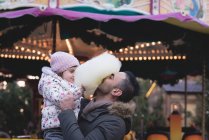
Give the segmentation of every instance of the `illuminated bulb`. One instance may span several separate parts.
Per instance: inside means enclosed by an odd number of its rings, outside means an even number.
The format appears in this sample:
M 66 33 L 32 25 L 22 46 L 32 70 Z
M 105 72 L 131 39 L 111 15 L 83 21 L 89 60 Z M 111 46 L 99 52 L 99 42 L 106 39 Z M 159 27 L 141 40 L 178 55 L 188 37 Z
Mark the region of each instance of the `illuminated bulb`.
M 130 57 L 130 60 L 133 61 L 133 57 Z
M 25 110 L 21 108 L 20 111 L 20 113 L 23 113 L 24 111 Z
M 151 58 L 154 60 L 157 58 L 154 56 Z
M 128 57 L 125 57 L 125 60 L 128 61 Z
M 139 49 L 139 46 L 137 45 L 134 47 L 137 49 Z
M 16 82 L 19 87 L 25 87 L 26 86 L 25 81 L 21 80 L 20 80 Z
M 51 54 L 52 54 L 52 50 L 49 50 L 48 53 Z
M 47 43 L 45 41 L 43 44 L 44 49 L 45 48 L 47 47 Z
M 39 79 L 39 76 L 35 76 L 35 79 Z
M 34 39 L 33 44 L 36 45 L 37 43 L 36 39 L 35 41 Z
M 151 43 L 153 46 L 157 44 L 154 42 Z
M 140 62 L 142 59 L 142 57 L 139 57 Z
M 123 49 L 119 49 L 119 52 L 123 52 Z
M 22 43 L 25 43 L 26 41 L 25 37 L 24 39 L 23 37 Z
M 144 44 L 141 44 L 141 48 L 144 48 Z
M 134 57 L 134 60 L 138 60 L 138 57 Z
M 177 56 L 174 56 L 175 61 L 177 58 Z
M 31 39 L 29 37 L 28 42 L 29 43 L 31 43 Z
M 42 47 L 42 43 L 40 41 L 38 44 L 38 47 Z
M 24 51 L 26 49 L 23 47 L 21 47 L 21 51 Z
M 161 44 L 161 41 L 158 41 L 157 44 Z

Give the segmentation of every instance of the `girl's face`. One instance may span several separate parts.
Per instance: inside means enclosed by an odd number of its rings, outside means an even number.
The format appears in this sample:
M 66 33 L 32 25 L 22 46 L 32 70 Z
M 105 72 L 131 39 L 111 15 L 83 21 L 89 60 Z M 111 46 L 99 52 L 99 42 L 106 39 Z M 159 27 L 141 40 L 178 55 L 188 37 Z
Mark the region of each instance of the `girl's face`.
M 72 67 L 68 69 L 62 73 L 62 78 L 66 80 L 71 83 L 75 82 L 74 81 L 74 73 L 77 67 L 77 66 L 73 67 Z

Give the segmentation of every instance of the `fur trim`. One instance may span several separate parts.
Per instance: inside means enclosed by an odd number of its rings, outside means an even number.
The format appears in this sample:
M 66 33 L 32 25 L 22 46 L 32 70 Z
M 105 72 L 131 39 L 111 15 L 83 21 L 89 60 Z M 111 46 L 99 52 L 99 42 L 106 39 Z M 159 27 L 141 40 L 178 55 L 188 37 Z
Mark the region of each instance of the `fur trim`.
M 42 66 L 42 71 L 44 74 L 51 75 L 51 76 L 58 75 L 52 71 L 50 67 L 44 66 L 43 68 Z
M 120 102 L 116 101 L 118 102 L 114 102 L 110 107 L 109 105 L 108 109 L 111 115 L 112 114 L 119 116 L 123 118 L 127 118 L 131 117 L 134 113 L 135 111 L 136 105 L 134 101 L 131 101 L 127 103 Z

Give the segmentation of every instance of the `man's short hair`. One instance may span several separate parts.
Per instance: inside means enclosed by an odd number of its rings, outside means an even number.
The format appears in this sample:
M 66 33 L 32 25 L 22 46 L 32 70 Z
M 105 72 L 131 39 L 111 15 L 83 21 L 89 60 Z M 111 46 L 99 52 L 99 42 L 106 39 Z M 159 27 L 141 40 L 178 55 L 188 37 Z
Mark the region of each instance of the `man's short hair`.
M 138 95 L 139 94 L 139 90 L 140 88 L 137 80 L 136 79 L 136 78 L 133 73 L 129 71 L 125 71 L 126 76 L 127 78 L 120 83 L 119 87 L 122 91 L 122 95 L 118 97 L 118 100 L 122 102 L 129 102 L 132 98 L 133 100 L 133 97 Z

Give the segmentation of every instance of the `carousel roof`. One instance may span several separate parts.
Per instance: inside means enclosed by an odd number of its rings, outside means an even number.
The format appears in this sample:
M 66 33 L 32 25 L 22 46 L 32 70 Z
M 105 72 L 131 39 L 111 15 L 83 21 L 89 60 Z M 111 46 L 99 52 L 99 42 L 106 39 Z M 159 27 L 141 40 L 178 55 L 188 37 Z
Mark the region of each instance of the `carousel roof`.
M 48 65 L 49 56 L 52 52 L 53 41 L 52 34 L 56 33 L 56 50 L 67 51 L 74 54 L 83 60 L 90 58 L 106 49 L 110 50 L 110 53 L 114 53 L 123 63 L 122 70 L 132 70 L 137 75 L 144 78 L 149 78 L 155 80 L 159 80 L 159 83 L 177 82 L 175 80 L 182 77 L 186 74 L 200 74 L 203 57 L 207 59 L 207 54 L 209 50 L 207 46 L 209 43 L 209 26 L 202 22 L 190 16 L 179 13 L 174 13 L 159 15 L 110 15 L 59 9 L 55 9 L 49 8 L 45 9 L 33 8 L 28 9 L 12 11 L 0 14 L 0 40 L 1 52 L 0 57 L 3 58 L 4 66 L 7 59 L 10 60 L 14 57 L 14 64 L 18 64 L 19 60 L 25 61 L 22 66 L 28 66 L 33 69 L 26 71 L 22 70 L 21 66 L 16 66 L 7 67 L 13 69 L 13 73 L 32 73 L 32 72 L 40 74 L 41 66 Z M 53 21 L 56 21 L 56 32 L 52 29 Z M 12 64 L 12 60 L 7 62 Z

